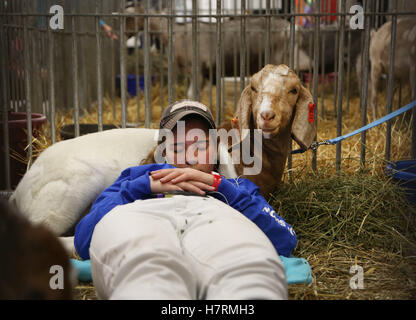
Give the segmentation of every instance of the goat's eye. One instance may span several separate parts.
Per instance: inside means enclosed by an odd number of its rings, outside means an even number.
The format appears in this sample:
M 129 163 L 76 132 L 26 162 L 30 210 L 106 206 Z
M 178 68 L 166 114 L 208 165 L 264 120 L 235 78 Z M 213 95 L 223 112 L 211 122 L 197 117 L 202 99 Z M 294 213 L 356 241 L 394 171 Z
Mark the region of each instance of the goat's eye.
M 290 93 L 294 94 L 298 94 L 296 93 L 298 92 L 296 88 L 295 88 L 291 90 Z
M 253 86 L 251 86 L 251 90 L 254 92 L 257 92 L 257 89 Z

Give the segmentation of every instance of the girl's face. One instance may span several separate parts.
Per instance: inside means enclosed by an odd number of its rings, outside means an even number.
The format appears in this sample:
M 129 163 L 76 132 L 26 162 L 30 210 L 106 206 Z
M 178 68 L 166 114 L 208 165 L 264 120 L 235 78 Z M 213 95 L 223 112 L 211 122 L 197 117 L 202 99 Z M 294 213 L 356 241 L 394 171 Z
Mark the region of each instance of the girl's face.
M 166 157 L 167 163 L 171 164 L 178 168 L 183 168 L 190 167 L 194 169 L 209 173 L 214 169 L 214 161 L 216 153 L 216 149 L 212 140 L 209 134 L 209 130 L 207 124 L 201 119 L 192 118 L 187 120 L 179 122 L 177 126 L 172 130 L 174 138 L 173 141 L 167 140 L 166 149 Z M 185 127 L 181 131 L 181 126 L 185 122 Z

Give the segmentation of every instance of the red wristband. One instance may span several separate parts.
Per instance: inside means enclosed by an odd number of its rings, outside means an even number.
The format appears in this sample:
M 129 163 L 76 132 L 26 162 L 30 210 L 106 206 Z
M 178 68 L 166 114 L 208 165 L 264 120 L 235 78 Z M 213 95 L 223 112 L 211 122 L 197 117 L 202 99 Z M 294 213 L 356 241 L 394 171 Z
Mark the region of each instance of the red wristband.
M 213 175 L 214 179 L 212 186 L 215 187 L 215 191 L 217 191 L 222 179 L 220 175 L 217 173 L 213 171 L 210 173 Z

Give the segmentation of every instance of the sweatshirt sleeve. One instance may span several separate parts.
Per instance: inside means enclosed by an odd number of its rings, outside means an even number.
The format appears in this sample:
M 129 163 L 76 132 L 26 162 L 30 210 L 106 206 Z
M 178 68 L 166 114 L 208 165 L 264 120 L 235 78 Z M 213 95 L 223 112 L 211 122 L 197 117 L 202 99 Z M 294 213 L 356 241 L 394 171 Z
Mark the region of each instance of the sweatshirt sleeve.
M 173 168 L 172 166 L 164 164 L 153 164 L 151 165 L 145 165 L 129 168 L 123 171 L 118 179 L 109 187 L 103 191 L 93 204 L 90 211 L 77 225 L 75 230 L 74 241 L 75 247 L 77 252 L 82 259 L 89 259 L 89 249 L 92 236 L 95 226 L 102 218 L 107 213 L 117 206 L 133 202 L 136 200 L 143 200 L 149 198 L 151 193 L 149 175 L 150 172 L 158 169 Z
M 228 204 L 235 209 L 243 214 L 257 225 L 266 235 L 271 241 L 279 255 L 289 257 L 293 249 L 296 247 L 297 241 L 296 235 L 293 229 L 282 217 L 278 216 L 274 209 L 268 203 L 260 193 L 258 187 L 249 180 L 241 178 L 237 180 L 223 178 L 218 188 L 218 192 L 214 196 L 218 199 Z

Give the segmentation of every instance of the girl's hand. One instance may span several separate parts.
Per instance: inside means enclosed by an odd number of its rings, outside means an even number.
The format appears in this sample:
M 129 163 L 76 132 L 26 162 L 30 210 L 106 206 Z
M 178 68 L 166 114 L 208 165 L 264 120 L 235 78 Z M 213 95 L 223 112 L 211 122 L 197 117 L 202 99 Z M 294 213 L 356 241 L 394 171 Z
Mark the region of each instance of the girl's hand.
M 153 171 L 149 174 L 155 179 L 160 179 L 161 182 L 164 183 L 170 182 L 176 184 L 183 181 L 187 181 L 192 180 L 201 182 L 211 187 L 214 181 L 214 177 L 210 174 L 195 169 L 189 168 L 175 168 L 173 169 L 164 169 Z
M 156 180 L 151 177 L 153 176 L 149 176 L 150 184 L 150 186 L 152 193 L 160 193 L 172 191 L 183 191 L 183 189 L 177 185 L 175 185 L 171 183 L 166 183 L 164 184 L 159 181 L 161 180 Z
M 212 186 L 214 178 L 211 174 L 205 173 L 195 169 L 189 168 L 177 168 L 173 169 L 164 169 L 151 172 L 151 178 L 159 180 L 163 184 L 175 185 L 182 188 L 187 191 L 196 192 L 200 194 L 205 195 L 204 190 L 209 191 L 214 191 L 215 187 Z

